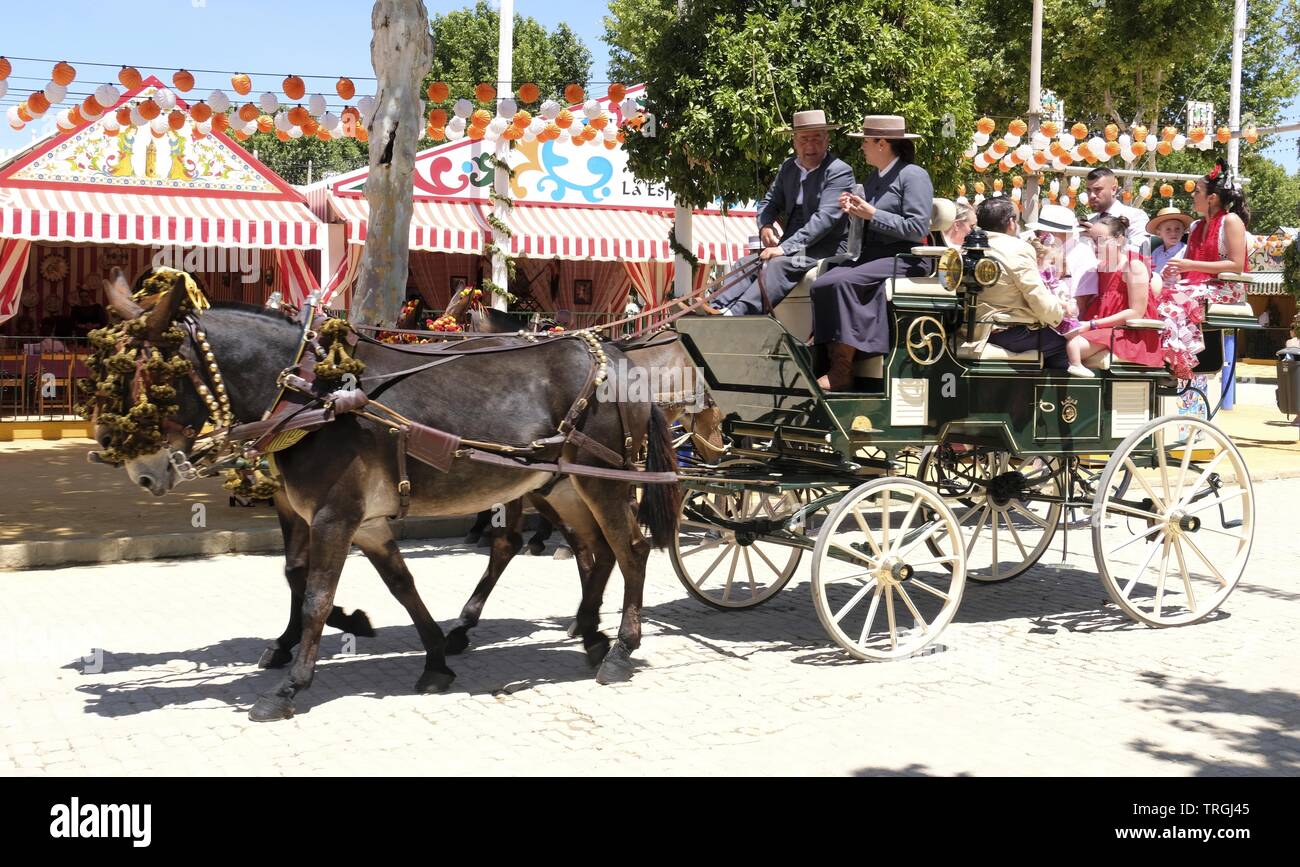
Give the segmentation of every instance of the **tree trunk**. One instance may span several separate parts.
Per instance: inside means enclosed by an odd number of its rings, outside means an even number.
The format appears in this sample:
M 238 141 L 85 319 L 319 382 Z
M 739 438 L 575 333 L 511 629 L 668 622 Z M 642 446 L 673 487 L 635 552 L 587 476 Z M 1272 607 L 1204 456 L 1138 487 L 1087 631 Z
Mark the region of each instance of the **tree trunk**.
M 372 12 L 372 63 L 378 80 L 374 114 L 367 128 L 369 135 L 369 175 L 365 186 L 369 208 L 367 240 L 362 258 L 350 317 L 353 322 L 375 325 L 393 325 L 400 312 L 408 277 L 409 228 L 412 215 L 414 160 L 423 125 L 420 85 L 432 62 L 433 50 L 429 16 L 422 0 L 376 0 Z

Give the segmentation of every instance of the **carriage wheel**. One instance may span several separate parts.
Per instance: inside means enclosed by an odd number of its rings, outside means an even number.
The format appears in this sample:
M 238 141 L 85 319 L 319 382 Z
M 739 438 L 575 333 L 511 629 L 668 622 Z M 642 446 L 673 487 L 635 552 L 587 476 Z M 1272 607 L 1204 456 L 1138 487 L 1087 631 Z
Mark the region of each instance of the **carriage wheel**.
M 1253 490 L 1244 460 L 1232 441 L 1210 422 L 1187 416 L 1169 416 L 1154 420 L 1128 437 L 1113 455 L 1098 485 L 1092 520 L 1093 544 L 1099 575 L 1111 598 L 1133 619 L 1151 626 L 1172 626 L 1199 622 L 1218 608 L 1241 579 L 1255 535 Z M 1120 476 L 1126 469 L 1132 478 L 1126 496 L 1116 495 Z M 1236 478 L 1229 482 L 1222 477 L 1227 470 Z
M 802 549 L 765 541 L 688 516 L 687 509 L 733 521 L 764 518 L 778 521 L 792 514 L 799 507 L 799 498 L 794 491 L 774 493 L 739 487 L 733 492 L 721 493 L 686 490 L 678 536 L 669 554 L 677 576 L 691 596 L 706 604 L 719 609 L 740 609 L 754 607 L 770 599 L 786 585 L 797 569 L 802 555 Z
M 871 661 L 905 658 L 934 641 L 956 614 L 965 583 L 965 548 L 952 540 L 962 538 L 955 513 L 939 494 L 913 478 L 880 478 L 859 486 L 842 499 L 819 530 L 812 570 L 813 596 L 819 618 L 830 636 L 854 657 Z
M 922 459 L 917 478 L 944 496 L 957 514 L 965 546 L 967 578 L 983 583 L 998 583 L 1017 577 L 1038 562 L 1051 543 L 1059 524 L 1062 505 L 1035 500 L 1034 494 L 1055 495 L 1059 491 L 1057 465 L 1053 459 L 1016 460 L 1010 453 L 978 450 L 957 453 L 944 446 L 928 449 Z M 938 556 L 941 550 L 937 543 L 930 543 L 931 552 Z

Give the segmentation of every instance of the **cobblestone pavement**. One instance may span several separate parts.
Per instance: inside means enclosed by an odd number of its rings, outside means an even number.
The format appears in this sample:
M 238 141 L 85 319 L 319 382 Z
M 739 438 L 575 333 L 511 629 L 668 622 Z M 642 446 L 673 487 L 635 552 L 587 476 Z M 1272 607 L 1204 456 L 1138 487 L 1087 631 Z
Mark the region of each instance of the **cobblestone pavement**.
M 245 710 L 281 676 L 253 666 L 266 641 L 283 629 L 288 597 L 276 556 L 234 555 L 202 560 L 110 565 L 4 574 L 5 625 L 0 670 L 0 774 L 372 773 L 411 774 L 761 774 L 1295 774 L 1300 771 L 1300 587 L 1295 519 L 1300 481 L 1257 485 L 1259 527 L 1250 569 L 1219 615 L 1196 626 L 1156 631 L 1129 623 L 1105 598 L 1087 553 L 1061 564 L 1059 554 L 1012 583 L 969 587 L 956 622 L 940 637 L 944 652 L 884 665 L 852 662 L 826 639 L 810 602 L 807 559 L 793 585 L 761 609 L 718 612 L 687 599 L 663 553 L 652 556 L 639 672 L 630 684 L 596 685 L 577 643 L 564 634 L 579 597 L 573 562 L 521 557 L 506 573 L 467 654 L 450 661 L 460 676 L 448 695 L 412 695 L 423 662 L 414 629 L 362 557 L 349 559 L 338 601 L 368 610 L 380 633 L 345 656 L 341 633 L 328 630 L 314 686 L 300 697 L 296 718 L 278 724 L 251 724 Z M 483 554 L 448 542 L 404 545 L 426 602 L 445 625 L 456 613 L 486 563 Z M 605 628 L 615 629 L 621 584 L 613 580 L 603 613 Z M 1090 553 L 1087 534 L 1074 532 L 1070 549 Z M 104 649 L 98 674 L 92 648 Z

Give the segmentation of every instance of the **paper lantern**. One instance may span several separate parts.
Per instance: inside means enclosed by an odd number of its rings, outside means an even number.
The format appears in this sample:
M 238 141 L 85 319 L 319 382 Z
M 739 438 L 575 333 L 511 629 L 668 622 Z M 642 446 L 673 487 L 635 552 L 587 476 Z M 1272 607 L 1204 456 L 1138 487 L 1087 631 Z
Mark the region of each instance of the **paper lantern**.
M 1177 152 L 1184 150 L 1187 140 L 1186 136 L 1177 133 L 1170 143 L 1174 151 Z
M 1029 144 L 1022 144 L 1017 148 L 1015 152 L 1020 161 L 1027 161 L 1032 157 L 1034 150 Z
M 1174 194 L 1174 187 L 1167 182 L 1161 184 L 1159 191 L 1161 197 L 1168 198 L 1172 197 Z
M 341 99 L 348 101 L 352 99 L 355 94 L 355 85 L 348 77 L 340 77 L 336 83 L 336 92 Z
M 118 74 L 118 81 L 126 90 L 131 91 L 139 89 L 142 85 L 142 76 L 135 67 L 123 65 Z
M 457 101 L 453 108 L 453 113 L 459 118 L 469 118 L 474 111 L 472 103 L 467 99 L 462 98 Z
M 999 158 L 1008 150 L 1006 143 L 1001 139 L 994 140 L 990 148 L 994 155 L 998 156 Z
M 472 127 L 476 127 L 485 130 L 492 121 L 492 117 L 491 113 L 483 109 L 478 109 L 471 116 L 470 122 Z
M 983 147 L 990 141 L 990 134 L 982 132 L 978 132 L 972 136 L 973 143 L 978 147 Z
M 269 115 L 263 114 L 257 118 L 257 130 L 263 133 L 267 133 L 275 129 L 284 133 L 287 129 L 287 118 L 282 122 L 277 118 L 273 118 Z
M 258 104 L 264 114 L 274 114 L 279 107 L 279 101 L 275 94 L 268 92 L 264 92 L 259 99 Z
M 1134 197 L 1132 191 L 1128 190 L 1125 190 L 1122 195 L 1123 200 L 1126 204 L 1131 203 Z
M 149 124 L 149 120 L 144 117 L 140 112 L 138 106 L 133 106 L 130 110 L 129 118 L 131 126 L 137 128 L 141 128 L 145 127 Z
M 126 127 L 132 125 L 132 109 L 128 106 L 122 106 L 116 113 L 115 118 L 120 127 Z
M 76 69 L 65 61 L 60 61 L 54 65 L 52 72 L 51 79 L 56 83 L 65 87 L 70 84 L 75 80 L 76 74 Z
M 1196 184 L 1195 181 L 1190 180 L 1186 180 L 1184 184 L 1184 188 L 1185 192 L 1190 193 L 1194 192 Z
M 537 101 L 540 96 L 540 88 L 534 83 L 525 83 L 518 88 L 518 96 L 520 101 L 531 104 Z
M 1147 150 L 1150 150 L 1155 148 L 1158 142 L 1157 136 L 1149 132 L 1142 140 L 1145 145 Z
M 447 122 L 447 113 L 445 109 L 439 108 L 432 109 L 428 116 L 428 125 L 432 127 L 445 127 Z
M 174 131 L 180 131 L 184 126 L 186 121 L 186 117 L 185 113 L 179 110 L 172 110 L 169 114 L 167 119 L 169 128 Z
M 976 127 L 978 132 L 987 136 L 992 134 L 996 127 L 995 120 L 986 116 L 981 118 L 976 122 Z
M 982 194 L 977 194 L 973 200 L 973 204 L 977 207 L 986 199 Z
M 161 106 L 151 98 L 144 100 L 138 104 L 139 114 L 147 121 L 151 121 L 156 118 L 161 114 Z
M 1132 144 L 1130 149 L 1135 158 L 1141 158 L 1146 152 L 1146 143 L 1139 141 Z
M 435 141 L 444 141 L 447 137 L 446 129 L 443 127 L 429 127 L 426 132 L 429 138 Z
M 320 128 L 320 124 L 313 118 L 309 116 L 305 122 L 299 126 L 304 136 L 313 137 Z
M 516 111 L 512 118 L 512 125 L 517 128 L 522 129 L 529 126 L 532 120 L 532 116 L 528 111 Z
M 1105 145 L 1105 153 L 1107 157 L 1112 157 L 1119 155 L 1122 149 L 1117 141 L 1108 141 Z
M 465 137 L 466 133 L 465 129 L 454 129 L 449 122 L 447 129 L 447 137 L 449 141 L 458 141 Z
M 0 79 L 0 99 L 3 99 L 6 94 L 8 90 L 8 85 L 6 80 Z
M 110 108 L 118 102 L 120 98 L 119 92 L 115 86 L 105 83 L 94 90 L 93 97 L 103 110 Z
M 1040 132 L 1045 136 L 1049 138 L 1053 138 L 1059 133 L 1060 129 L 1059 125 L 1054 121 L 1049 120 L 1043 122 L 1040 127 Z
M 282 89 L 285 95 L 291 100 L 295 102 L 302 99 L 305 94 L 305 85 L 303 79 L 296 75 L 289 75 L 282 81 Z
M 481 103 L 492 102 L 496 97 L 496 91 L 495 87 L 487 83 L 480 83 L 476 85 L 474 92 L 476 100 Z
M 1158 154 L 1162 156 L 1168 156 L 1173 152 L 1173 148 L 1170 142 L 1161 140 L 1157 143 L 1155 148 Z
M 430 101 L 437 103 L 445 102 L 449 96 L 449 86 L 444 82 L 440 81 L 436 81 L 431 83 L 427 89 L 426 94 Z
M 316 132 L 316 139 L 323 141 L 328 141 L 332 140 L 333 136 L 329 130 L 322 125 Z
M 1082 123 L 1074 123 L 1070 131 L 1075 140 L 1084 138 L 1088 135 L 1088 131 L 1086 125 Z
M 0 81 L 3 81 L 8 78 L 12 71 L 12 67 L 10 61 L 3 56 L 0 56 Z
M 284 142 L 288 142 L 290 139 L 289 135 L 283 130 L 276 129 L 274 132 L 275 136 L 279 141 Z
M 153 98 L 160 106 L 165 111 L 169 111 L 176 107 L 177 103 L 177 97 L 171 90 L 164 88 L 160 88 L 155 94 Z
M 1080 137 L 1075 135 L 1072 133 L 1062 133 L 1058 139 L 1060 146 L 1067 151 L 1071 150 L 1075 145 Z
M 466 130 L 467 124 L 465 117 L 457 115 L 449 119 L 447 126 L 449 132 L 454 131 L 464 132 Z
M 598 102 L 593 99 L 588 99 L 583 105 L 582 110 L 583 114 L 589 119 L 598 116 L 602 110 Z
M 555 116 L 555 124 L 562 129 L 567 129 L 572 125 L 574 117 L 572 113 L 567 109 L 563 109 Z
M 1197 126 L 1190 129 L 1187 137 L 1193 144 L 1198 144 L 1204 140 L 1207 134 L 1204 127 Z
M 1008 127 L 1008 131 L 1012 134 L 1018 136 L 1022 136 L 1028 131 L 1028 124 L 1022 119 L 1017 118 L 1017 119 L 1011 121 Z
M 1118 142 L 1122 150 L 1130 149 L 1132 142 L 1131 138 L 1128 134 L 1124 134 L 1118 137 Z
M 376 106 L 376 102 L 374 96 L 365 96 L 357 101 L 357 107 L 363 124 L 369 124 L 373 116 Z
M 1104 128 L 1104 136 L 1107 141 L 1115 141 L 1119 134 L 1119 128 L 1117 124 L 1111 123 Z
M 228 96 L 221 89 L 214 89 L 209 95 L 207 101 L 215 113 L 224 113 L 231 108 L 231 102 Z
M 1139 194 L 1142 199 L 1146 199 L 1150 198 L 1152 190 L 1149 184 L 1143 184 L 1139 189 Z
M 159 137 L 167 132 L 170 128 L 168 116 L 160 115 L 149 120 L 148 125 L 152 132 Z
M 1077 197 L 1079 204 L 1083 206 L 1087 205 L 1089 196 L 1086 190 L 1080 192 Z
M 508 97 L 499 100 L 497 112 L 498 116 L 509 119 L 514 117 L 518 110 L 518 103 L 513 99 Z
M 70 118 L 70 112 L 67 108 L 59 111 L 56 117 L 56 127 L 63 132 L 67 132 L 73 129 L 74 125 Z
M 115 136 L 121 131 L 121 124 L 119 124 L 115 115 L 110 115 L 103 120 L 102 128 L 107 136 Z
M 1041 131 L 1031 137 L 1030 145 L 1035 150 L 1044 150 L 1050 146 L 1051 139 Z
M 247 133 L 241 129 L 235 131 L 234 135 L 236 139 L 242 142 L 247 140 L 251 136 Z
M 968 160 L 973 159 L 978 151 L 977 147 L 973 143 L 962 153 L 962 158 Z
M 255 105 L 251 103 L 246 103 L 238 110 L 238 117 L 246 123 L 257 120 L 260 113 Z
M 1137 159 L 1136 155 L 1131 148 L 1121 148 L 1120 157 L 1126 163 L 1132 163 Z
M 328 130 L 332 130 L 339 125 L 340 121 L 338 117 L 330 112 L 326 112 L 318 119 L 320 126 Z
M 252 83 L 251 78 L 247 75 L 242 73 L 238 73 L 231 77 L 231 84 L 233 89 L 238 95 L 245 96 L 251 92 L 252 88 Z
M 1094 136 L 1087 141 L 1087 149 L 1098 159 L 1103 159 L 1106 155 L 1106 142 L 1100 137 Z
M 298 105 L 286 112 L 289 123 L 296 126 L 302 126 L 311 119 L 311 115 L 302 105 Z
M 229 127 L 229 119 L 227 115 L 223 114 L 214 114 L 210 121 L 212 130 L 217 133 L 225 132 Z
M 1013 149 L 1018 147 L 1021 141 L 1021 136 L 1019 135 L 1009 133 L 1001 139 L 1006 143 L 1008 147 Z
M 50 104 L 59 104 L 65 100 L 67 93 L 67 87 L 50 81 L 44 88 L 42 92 L 48 100 Z
M 1145 140 L 1148 134 L 1148 128 L 1143 125 L 1135 125 L 1132 129 L 1132 137 L 1134 141 L 1141 141 Z
M 1241 137 L 1248 143 L 1253 144 L 1257 142 L 1259 136 L 1257 128 L 1253 125 L 1245 127 Z
M 585 94 L 583 88 L 575 82 L 566 86 L 564 93 L 565 99 L 571 104 L 575 104 L 583 102 Z
M 1010 154 L 1009 154 L 1001 159 L 1000 159 L 998 164 L 1001 171 L 1005 172 L 1009 172 L 1013 170 L 1015 166 Z
M 105 111 L 93 94 L 86 97 L 79 107 L 79 111 L 82 116 L 86 118 L 99 118 Z
M 282 131 L 288 133 L 293 126 L 293 124 L 290 120 L 287 113 L 280 113 L 273 116 L 269 115 L 265 116 L 271 119 L 274 128 Z M 259 117 L 259 124 L 262 122 Z
M 195 81 L 193 74 L 184 69 L 180 69 L 173 75 L 172 80 L 173 84 L 177 91 L 184 93 L 188 92 L 193 88 Z
M 314 118 L 319 118 L 326 112 L 327 106 L 326 100 L 324 96 L 320 94 L 313 94 L 308 101 L 308 110 L 310 115 Z
M 466 137 L 472 140 L 483 140 L 485 133 L 485 127 L 471 126 L 466 132 Z

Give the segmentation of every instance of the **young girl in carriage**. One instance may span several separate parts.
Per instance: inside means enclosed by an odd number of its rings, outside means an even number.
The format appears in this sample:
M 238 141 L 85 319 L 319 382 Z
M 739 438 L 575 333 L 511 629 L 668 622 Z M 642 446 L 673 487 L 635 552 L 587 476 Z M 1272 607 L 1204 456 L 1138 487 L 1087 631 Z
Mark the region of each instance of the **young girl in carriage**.
M 1105 215 L 1096 219 L 1088 231 L 1099 263 L 1097 269 L 1097 294 L 1084 315 L 1084 319 L 1073 333 L 1072 341 L 1082 339 L 1087 345 L 1081 348 L 1085 358 L 1107 350 L 1115 357 L 1126 362 L 1156 367 L 1164 365 L 1165 355 L 1161 345 L 1161 332 L 1156 330 L 1140 330 L 1117 327 L 1135 319 L 1157 319 L 1159 306 L 1158 287 L 1153 288 L 1150 269 L 1140 254 L 1128 247 L 1126 237 L 1130 222 L 1123 216 Z

